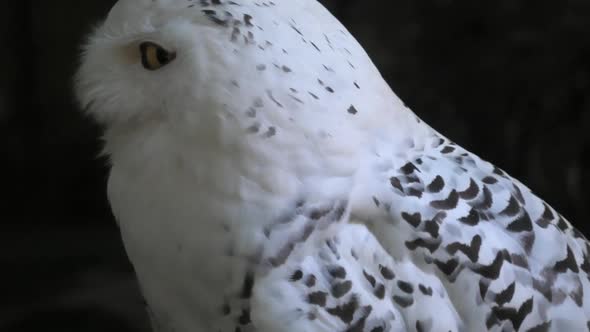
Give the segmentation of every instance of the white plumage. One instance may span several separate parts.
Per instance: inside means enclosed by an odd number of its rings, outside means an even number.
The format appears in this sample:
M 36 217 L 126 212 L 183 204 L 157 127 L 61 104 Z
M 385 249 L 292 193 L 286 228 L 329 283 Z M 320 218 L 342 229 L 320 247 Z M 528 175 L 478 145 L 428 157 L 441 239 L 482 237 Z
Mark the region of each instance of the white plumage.
M 87 43 L 77 78 L 79 99 L 88 112 L 105 126 L 106 152 L 113 163 L 107 192 L 129 256 L 135 268 L 156 331 L 287 331 L 586 331 L 589 313 L 588 241 L 561 216 L 509 175 L 446 139 L 417 118 L 390 89 L 360 45 L 316 0 L 193 0 L 120 0 Z

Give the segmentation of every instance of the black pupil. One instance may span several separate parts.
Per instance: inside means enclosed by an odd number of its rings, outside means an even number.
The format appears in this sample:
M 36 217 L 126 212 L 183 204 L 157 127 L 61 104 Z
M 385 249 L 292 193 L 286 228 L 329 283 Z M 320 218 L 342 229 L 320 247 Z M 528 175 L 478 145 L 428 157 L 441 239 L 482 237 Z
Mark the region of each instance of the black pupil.
M 156 52 L 156 56 L 159 63 L 162 64 L 167 64 L 169 61 L 169 54 L 167 51 L 160 47 L 158 47 Z

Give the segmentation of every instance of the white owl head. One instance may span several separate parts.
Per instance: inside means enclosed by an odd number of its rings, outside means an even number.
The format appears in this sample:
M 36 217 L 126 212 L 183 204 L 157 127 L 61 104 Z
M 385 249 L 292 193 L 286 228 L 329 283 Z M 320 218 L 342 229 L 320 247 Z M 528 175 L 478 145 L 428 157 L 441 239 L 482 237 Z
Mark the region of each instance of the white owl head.
M 198 8 L 193 9 L 187 6 L 187 2 L 178 0 L 120 0 L 112 9 L 104 23 L 93 32 L 83 49 L 81 65 L 76 77 L 76 92 L 82 107 L 98 121 L 110 127 L 135 121 L 143 121 L 164 116 L 186 116 L 185 111 L 196 112 L 200 101 L 193 100 L 199 96 L 199 85 L 206 82 L 207 73 L 203 62 L 212 57 L 205 55 L 209 50 L 199 46 L 207 38 L 201 39 L 196 36 L 203 36 L 201 23 L 204 19 Z

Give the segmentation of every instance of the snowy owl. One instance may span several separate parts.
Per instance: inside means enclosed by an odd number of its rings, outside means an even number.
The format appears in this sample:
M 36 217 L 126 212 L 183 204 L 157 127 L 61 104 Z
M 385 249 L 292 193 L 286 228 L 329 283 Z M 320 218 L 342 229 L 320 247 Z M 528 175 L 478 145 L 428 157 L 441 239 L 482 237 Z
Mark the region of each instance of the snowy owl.
M 83 108 L 105 127 L 105 151 L 112 165 L 107 191 L 130 260 L 134 267 L 156 332 L 271 332 L 504 331 L 587 331 L 590 316 L 589 243 L 569 222 L 517 180 L 444 137 L 419 119 L 391 90 L 361 46 L 341 24 L 316 0 L 120 0 L 86 43 L 77 79 L 77 93 Z

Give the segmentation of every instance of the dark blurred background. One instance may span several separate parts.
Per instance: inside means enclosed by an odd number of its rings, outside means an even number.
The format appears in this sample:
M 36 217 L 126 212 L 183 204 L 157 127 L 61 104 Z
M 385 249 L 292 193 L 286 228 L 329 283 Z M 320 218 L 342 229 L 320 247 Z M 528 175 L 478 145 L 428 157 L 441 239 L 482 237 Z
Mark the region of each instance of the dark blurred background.
M 505 0 L 483 1 L 461 0 L 407 0 L 391 1 L 325 0 L 326 4 L 363 44 L 395 91 L 419 116 L 450 138 L 503 168 L 530 187 L 571 220 L 587 235 L 590 231 L 584 212 L 590 200 L 590 158 L 584 158 L 590 151 L 590 2 L 586 0 Z M 97 24 L 115 1 L 109 0 L 5 1 L 0 13 L 0 146 L 2 183 L 0 250 L 0 331 L 106 331 L 145 331 L 147 325 L 141 300 L 106 200 L 105 185 L 108 171 L 104 160 L 97 157 L 100 147 L 100 129 L 78 111 L 72 95 L 72 75 L 77 65 L 78 46 L 93 25 Z

